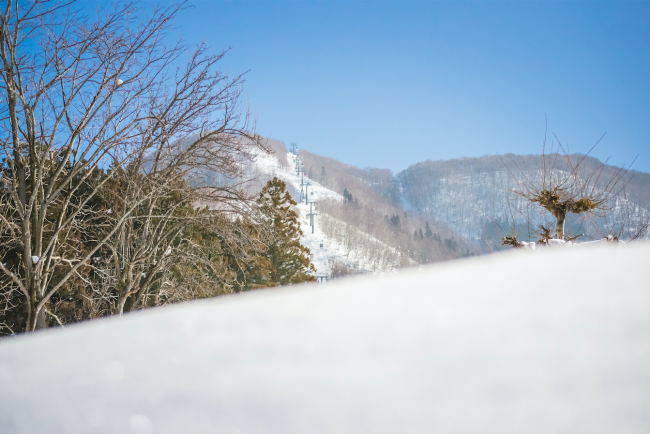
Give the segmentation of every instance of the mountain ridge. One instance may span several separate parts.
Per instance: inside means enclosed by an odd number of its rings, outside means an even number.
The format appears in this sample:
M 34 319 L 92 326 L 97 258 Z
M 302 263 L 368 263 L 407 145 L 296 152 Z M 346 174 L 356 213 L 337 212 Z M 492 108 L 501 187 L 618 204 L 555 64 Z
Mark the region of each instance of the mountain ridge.
M 374 201 L 388 214 L 401 210 L 414 217 L 440 225 L 447 225 L 448 230 L 468 239 L 469 243 L 485 252 L 501 249 L 500 241 L 503 236 L 515 234 L 527 241 L 536 239 L 540 225 L 551 226 L 553 218 L 547 211 L 531 204 L 522 197 L 514 193 L 522 179 L 536 180 L 544 170 L 567 173 L 572 170 L 569 161 L 578 166 L 583 177 L 594 175 L 592 181 L 596 189 L 602 190 L 610 180 L 620 177 L 606 215 L 591 215 L 589 222 L 581 216 L 570 215 L 567 220 L 568 233 L 575 235 L 583 234 L 583 240 L 595 240 L 611 234 L 629 239 L 650 221 L 650 174 L 607 164 L 594 157 L 578 153 L 567 155 L 556 153 L 519 155 L 515 154 L 491 155 L 443 160 L 430 159 L 410 165 L 407 169 L 394 174 L 390 169 L 363 168 L 303 150 L 305 169 L 314 176 L 326 167 L 334 168 L 342 175 L 329 180 L 329 187 L 342 192 L 345 187 L 352 193 L 356 189 L 370 187 L 377 195 L 365 193 L 366 199 Z

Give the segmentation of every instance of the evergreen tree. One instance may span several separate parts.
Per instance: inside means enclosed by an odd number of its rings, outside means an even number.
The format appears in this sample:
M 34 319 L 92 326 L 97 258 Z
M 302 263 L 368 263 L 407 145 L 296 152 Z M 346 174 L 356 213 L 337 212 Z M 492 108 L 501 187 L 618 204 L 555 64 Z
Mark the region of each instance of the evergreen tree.
M 425 234 L 423 234 L 427 237 L 432 237 L 433 235 L 432 230 L 431 230 L 428 222 L 426 222 L 425 229 Z
M 353 201 L 353 197 L 351 193 L 346 189 L 344 189 L 344 193 L 343 194 L 344 198 L 351 202 Z
M 448 239 L 445 239 L 445 244 L 448 249 L 452 251 L 456 251 L 458 246 L 456 241 L 452 238 Z
M 316 271 L 309 258 L 310 250 L 300 243 L 300 237 L 303 233 L 298 222 L 298 214 L 290 207 L 297 204 L 286 190 L 286 184 L 281 180 L 275 177 L 261 191 L 258 199 L 258 203 L 262 211 L 266 216 L 272 228 L 272 240 L 268 243 L 266 251 L 262 254 L 267 272 L 262 278 L 267 278 L 264 282 L 256 282 L 260 284 L 264 283 L 268 286 L 284 285 L 316 280 L 313 275 Z

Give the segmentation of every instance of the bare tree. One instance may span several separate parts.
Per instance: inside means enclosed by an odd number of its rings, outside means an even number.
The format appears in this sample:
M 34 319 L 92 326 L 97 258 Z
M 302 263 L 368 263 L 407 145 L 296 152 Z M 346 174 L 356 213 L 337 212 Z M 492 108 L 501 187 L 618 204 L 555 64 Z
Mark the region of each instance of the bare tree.
M 45 327 L 46 302 L 69 281 L 81 275 L 102 248 L 109 248 L 119 286 L 118 313 L 128 297 L 150 284 L 169 256 L 161 247 L 179 234 L 183 219 L 178 218 L 178 209 L 197 203 L 210 204 L 221 212 L 242 212 L 247 202 L 235 182 L 243 158 L 251 158 L 249 146 L 265 148 L 258 136 L 251 134 L 247 116 L 241 117 L 240 97 L 242 76 L 229 78 L 214 68 L 224 54 L 209 55 L 203 45 L 193 50 L 186 68 L 172 71 L 188 48 L 180 43 L 166 44 L 174 15 L 184 7 L 183 3 L 155 9 L 147 16 L 131 2 L 98 10 L 95 19 L 80 18 L 69 1 L 8 1 L 0 19 L 0 49 L 3 98 L 1 153 L 6 162 L 2 172 L 2 191 L 0 269 L 4 274 L 2 292 L 20 291 L 27 315 L 26 332 Z M 97 198 L 111 185 L 120 185 L 124 188 L 110 207 Z M 27 39 L 38 48 L 27 48 Z M 82 249 L 78 239 L 85 237 Z M 198 134 L 181 141 L 191 133 Z
M 563 154 L 556 152 L 549 155 L 545 154 L 546 142 L 545 138 L 543 147 L 541 168 L 520 170 L 518 175 L 513 175 L 518 187 L 512 191 L 533 204 L 537 204 L 548 211 L 555 217 L 555 236 L 559 239 L 565 240 L 565 224 L 567 213 L 582 214 L 606 214 L 611 208 L 610 200 L 620 193 L 624 188 L 623 177 L 627 172 L 625 168 L 620 169 L 612 176 L 602 177 L 606 163 L 586 173 L 582 169 L 581 165 L 589 153 L 579 157 L 577 161 L 572 160 L 571 156 L 565 151 L 559 140 L 555 137 Z M 510 244 L 518 247 L 510 237 L 504 238 L 504 244 Z

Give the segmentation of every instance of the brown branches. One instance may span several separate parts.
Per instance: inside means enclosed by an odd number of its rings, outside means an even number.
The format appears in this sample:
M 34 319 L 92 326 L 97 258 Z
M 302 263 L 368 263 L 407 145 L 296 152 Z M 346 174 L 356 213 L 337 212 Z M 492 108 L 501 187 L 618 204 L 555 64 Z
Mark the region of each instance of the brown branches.
M 524 246 L 517 240 L 517 237 L 513 236 L 504 236 L 502 239 L 502 244 L 505 245 L 509 245 L 515 248 L 519 248 Z
M 562 155 L 557 152 L 546 155 L 546 138 L 545 136 L 542 158 L 542 167 L 537 169 L 529 168 L 522 170 L 516 175 L 508 168 L 518 187 L 512 191 L 529 202 L 538 205 L 555 217 L 555 237 L 564 240 L 568 239 L 565 234 L 565 221 L 568 213 L 589 215 L 596 214 L 604 215 L 611 210 L 611 200 L 624 189 L 625 185 L 623 178 L 628 171 L 624 168 L 618 169 L 613 175 L 607 176 L 603 175 L 605 164 L 601 164 L 595 168 L 586 172 L 581 167 L 588 154 L 580 156 L 570 156 L 557 138 L 558 150 L 562 150 Z
M 0 264 L 16 259 L 1 268 L 6 284 L 1 291 L 20 289 L 27 314 L 25 329 L 29 331 L 45 326 L 45 308 L 55 294 L 81 282 L 91 282 L 90 275 L 96 267 L 90 259 L 110 257 L 119 282 L 118 303 L 154 284 L 168 260 L 162 253 L 176 239 L 189 218 L 181 213 L 200 201 L 224 212 L 241 213 L 252 200 L 242 192 L 242 162 L 253 159 L 252 148 L 266 150 L 241 102 L 242 75 L 232 78 L 218 71 L 217 64 L 226 52 L 211 55 L 203 44 L 192 51 L 186 66 L 173 75 L 169 69 L 189 48 L 179 43 L 165 44 L 175 14 L 184 7 L 184 2 L 157 9 L 147 17 L 134 3 L 119 4 L 101 9 L 93 21 L 77 17 L 65 2 L 9 2 L 0 16 L 0 86 L 4 103 L 0 116 L 0 155 L 4 160 L 0 177 L 3 206 L 0 210 Z M 24 42 L 27 37 L 40 49 L 25 51 Z

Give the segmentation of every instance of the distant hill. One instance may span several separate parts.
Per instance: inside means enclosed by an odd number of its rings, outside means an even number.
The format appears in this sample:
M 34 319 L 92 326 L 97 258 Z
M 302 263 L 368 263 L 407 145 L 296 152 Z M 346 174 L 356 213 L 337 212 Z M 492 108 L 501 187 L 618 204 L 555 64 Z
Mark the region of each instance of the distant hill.
M 523 155 L 508 154 L 503 156 L 486 156 L 478 158 L 466 158 L 443 161 L 427 161 L 415 164 L 395 176 L 395 183 L 401 202 L 406 208 L 429 218 L 447 222 L 453 230 L 477 241 L 485 248 L 487 243 L 493 245 L 505 233 L 509 234 L 513 230 L 524 239 L 534 238 L 538 224 L 550 224 L 553 219 L 549 213 L 536 206 L 532 206 L 512 192 L 523 177 L 539 178 L 544 168 L 542 155 Z M 606 216 L 600 216 L 588 221 L 573 215 L 567 220 L 567 233 L 587 233 L 583 239 L 598 238 L 614 231 L 622 232 L 623 237 L 649 221 L 650 212 L 650 174 L 632 170 L 625 173 L 615 190 L 619 195 L 610 203 L 611 209 Z M 581 161 L 582 174 L 596 174 L 592 180 L 596 188 L 605 188 L 606 183 L 618 174 L 622 173 L 620 168 L 604 164 L 595 158 L 577 154 L 569 156 L 573 162 Z M 557 170 L 567 170 L 566 156 L 553 154 L 546 156 L 547 162 L 555 158 Z
M 302 233 L 300 243 L 309 249 L 311 261 L 315 268 L 317 279 L 327 279 L 362 273 L 389 273 L 398 268 L 474 255 L 480 253 L 473 242 L 453 232 L 447 224 L 409 213 L 400 205 L 396 193 L 393 174 L 389 170 L 370 169 L 364 170 L 305 151 L 289 152 L 284 142 L 268 139 L 266 143 L 273 155 L 260 151 L 253 152 L 250 160 L 242 161 L 243 179 L 237 181 L 247 186 L 248 194 L 256 195 L 267 181 L 276 177 L 285 182 L 287 190 L 297 203 L 294 207 Z M 298 172 L 297 167 L 303 168 L 305 172 Z M 216 173 L 214 179 L 219 179 Z
M 456 233 L 444 222 L 406 210 L 401 204 L 394 176 L 390 170 L 371 168 L 361 169 L 355 166 L 343 163 L 335 159 L 321 156 L 304 150 L 300 150 L 306 178 L 342 196 L 348 194 L 345 202 L 325 201 L 319 204 L 320 213 L 342 222 L 350 233 L 349 241 L 354 242 L 352 232 L 358 231 L 395 249 L 403 256 L 402 265 L 422 264 L 473 255 L 480 252 L 475 243 Z
M 555 154 L 539 155 L 518 155 L 512 154 L 420 162 L 394 175 L 389 169 L 362 168 L 310 152 L 300 150 L 306 178 L 350 200 L 346 202 L 326 201 L 320 204 L 320 212 L 395 249 L 411 261 L 421 264 L 502 249 L 501 237 L 516 234 L 521 242 L 538 239 L 540 225 L 553 228 L 555 219 L 546 211 L 514 193 L 523 178 L 536 183 L 552 165 L 555 175 L 571 172 L 569 161 L 579 164 L 581 176 L 590 177 L 594 188 L 604 190 L 611 180 L 621 175 L 605 215 L 568 215 L 565 230 L 570 236 L 583 234 L 580 241 L 599 239 L 611 233 L 629 240 L 642 226 L 650 224 L 650 174 L 633 170 L 625 171 L 617 167 L 605 164 L 593 157 L 578 154 L 566 155 Z M 272 147 L 284 167 L 287 153 L 284 142 L 270 141 Z M 292 192 L 297 197 L 301 194 L 299 189 Z M 402 266 L 410 262 L 402 259 Z
M 567 155 L 547 154 L 545 166 L 542 155 L 519 155 L 511 154 L 435 161 L 429 160 L 415 164 L 395 175 L 389 169 L 361 168 L 302 150 L 309 177 L 324 183 L 329 188 L 342 194 L 345 188 L 377 214 L 386 216 L 406 214 L 410 219 L 405 232 L 417 231 L 426 224 L 457 239 L 462 239 L 466 250 L 480 249 L 485 252 L 503 248 L 500 244 L 501 236 L 514 234 L 527 241 L 536 239 L 539 232 L 539 225 L 552 226 L 554 219 L 548 212 L 530 203 L 513 192 L 523 178 L 540 181 L 542 172 L 553 164 L 554 173 L 567 173 L 572 170 L 567 161 L 578 162 L 583 177 L 592 176 L 591 183 L 597 189 L 604 189 L 613 178 L 623 175 L 613 191 L 617 194 L 606 204 L 609 208 L 605 215 L 578 216 L 571 214 L 567 217 L 566 232 L 571 235 L 584 234 L 580 240 L 598 239 L 609 234 L 617 235 L 624 239 L 629 238 L 650 221 L 650 174 L 633 170 L 625 171 L 617 167 L 605 164 L 596 158 L 578 154 Z

